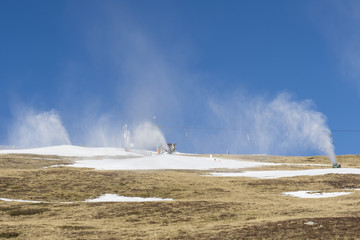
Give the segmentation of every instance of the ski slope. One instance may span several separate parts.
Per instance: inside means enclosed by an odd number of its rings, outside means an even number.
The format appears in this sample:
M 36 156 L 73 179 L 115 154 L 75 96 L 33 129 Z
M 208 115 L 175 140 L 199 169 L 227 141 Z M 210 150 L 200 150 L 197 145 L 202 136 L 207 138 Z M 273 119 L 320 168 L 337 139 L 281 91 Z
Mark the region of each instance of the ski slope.
M 274 165 L 270 163 L 265 163 L 241 161 L 210 158 L 191 156 L 163 154 L 159 155 L 154 153 L 154 156 L 145 156 L 137 153 L 127 152 L 123 149 L 117 148 L 94 148 L 65 145 L 56 146 L 40 148 L 8 150 L 1 150 L 0 154 L 25 154 L 48 155 L 54 155 L 68 157 L 78 157 L 85 158 L 98 157 L 102 156 L 103 158 L 99 160 L 87 159 L 78 160 L 70 165 L 65 165 L 69 167 L 86 168 L 92 168 L 98 170 L 159 170 L 170 169 L 174 170 L 178 169 L 185 170 L 206 170 L 222 168 L 230 169 L 249 168 L 267 165 Z M 122 157 L 121 159 L 117 159 L 118 155 Z
M 114 156 L 112 157 L 121 156 L 140 156 L 139 154 L 128 152 L 121 148 L 104 148 L 106 147 L 97 148 L 83 147 L 71 145 L 61 145 L 59 146 L 54 146 L 38 148 L 21 149 L 5 150 L 0 150 L 0 154 L 24 154 L 47 155 L 52 155 L 68 157 L 89 157 L 110 156 Z
M 187 156 L 163 154 L 149 157 L 145 157 L 128 159 L 113 159 L 91 160 L 78 160 L 73 164 L 67 166 L 82 168 L 92 168 L 98 170 L 167 170 L 199 170 L 222 169 L 222 168 L 229 169 L 251 168 L 269 165 L 273 165 L 270 163 L 248 162 L 244 161 L 228 160 L 207 158 L 203 157 Z
M 8 150 L 0 150 L 0 154 L 25 154 L 48 155 L 55 155 L 67 157 L 81 157 L 81 159 L 76 161 L 72 164 L 63 166 L 81 168 L 90 168 L 98 170 L 189 170 L 201 170 L 224 169 L 236 169 L 253 168 L 267 166 L 282 165 L 278 163 L 268 163 L 248 161 L 220 159 L 209 157 L 201 157 L 177 154 L 175 155 L 164 154 L 158 155 L 153 152 L 153 156 L 145 156 L 138 153 L 128 152 L 120 148 L 95 148 L 65 145 L 40 148 Z M 269 179 L 287 177 L 308 176 L 312 176 L 330 174 L 360 174 L 360 169 L 354 168 L 331 168 L 329 164 L 329 168 L 301 170 L 283 171 L 273 170 L 275 171 L 253 171 L 237 172 L 233 173 L 229 172 L 216 172 L 210 173 L 210 176 L 219 177 L 247 177 Z M 102 157 L 99 159 L 91 159 L 91 157 Z M 285 162 L 284 165 L 292 165 Z

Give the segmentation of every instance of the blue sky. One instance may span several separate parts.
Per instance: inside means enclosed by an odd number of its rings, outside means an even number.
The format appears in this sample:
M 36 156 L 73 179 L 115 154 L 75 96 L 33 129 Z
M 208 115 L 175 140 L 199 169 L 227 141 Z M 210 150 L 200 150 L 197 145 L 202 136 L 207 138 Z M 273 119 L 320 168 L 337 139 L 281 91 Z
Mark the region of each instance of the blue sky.
M 145 1 L 12 1 L 2 0 L 0 10 L 0 67 L 0 144 L 7 145 L 9 132 L 19 105 L 42 111 L 57 110 L 74 144 L 84 144 L 81 136 L 100 119 L 116 129 L 126 123 L 134 123 L 146 120 L 155 122 L 160 125 L 168 141 L 177 142 L 179 150 L 191 152 L 211 151 L 224 152 L 228 149 L 220 143 L 223 139 L 213 139 L 214 146 L 202 148 L 196 143 L 215 138 L 214 132 L 230 129 L 237 131 L 239 125 L 220 120 L 212 115 L 209 105 L 214 100 L 226 105 L 234 114 L 242 109 L 231 109 L 231 103 L 240 99 L 250 102 L 260 98 L 270 101 L 283 92 L 291 94 L 294 101 L 310 100 L 315 104 L 310 108 L 325 114 L 330 130 L 360 130 L 360 4 L 356 1 Z M 360 132 L 333 132 L 336 154 L 360 154 Z M 269 152 L 283 154 L 318 154 L 313 150 L 301 151 L 288 149 L 283 152 Z M 229 150 L 238 153 L 250 152 L 241 149 Z M 246 130 L 247 126 L 241 125 L 241 136 Z

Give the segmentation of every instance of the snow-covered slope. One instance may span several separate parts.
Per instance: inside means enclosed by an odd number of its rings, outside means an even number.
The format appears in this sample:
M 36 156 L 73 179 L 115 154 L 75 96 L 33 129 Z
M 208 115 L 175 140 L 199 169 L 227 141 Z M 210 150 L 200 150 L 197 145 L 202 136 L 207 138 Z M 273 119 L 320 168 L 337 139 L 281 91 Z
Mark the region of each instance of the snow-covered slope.
M 123 149 L 119 148 L 96 148 L 84 147 L 69 145 L 61 145 L 59 146 L 55 146 L 39 148 L 22 149 L 6 150 L 0 150 L 0 154 L 26 154 L 49 155 L 66 156 L 71 157 L 85 157 L 108 156 L 138 156 L 139 154 L 127 152 Z
M 162 154 L 163 155 L 146 156 L 137 153 L 127 152 L 119 148 L 92 148 L 67 145 L 28 149 L 6 150 L 0 150 L 0 154 L 9 154 L 13 153 L 22 154 L 52 155 L 78 157 L 82 157 L 82 160 L 77 160 L 71 165 L 65 165 L 70 167 L 91 168 L 98 170 L 153 170 L 170 169 L 195 170 L 226 169 L 238 169 L 251 168 L 272 165 L 282 165 L 278 163 L 265 163 L 234 160 L 217 159 L 211 158 L 191 156 Z M 289 171 L 251 171 L 231 173 L 232 172 L 218 173 L 211 173 L 212 176 L 219 177 L 249 177 L 269 179 L 273 178 L 320 175 L 329 174 L 360 174 L 360 169 L 352 168 L 330 168 L 329 164 L 329 168 Z M 90 157 L 98 157 L 102 155 L 101 159 L 94 160 Z M 137 155 L 137 159 L 132 157 Z
M 273 164 L 265 163 L 251 162 L 230 160 L 206 158 L 202 157 L 183 156 L 177 155 L 162 154 L 150 157 L 135 158 L 129 159 L 113 159 L 91 160 L 81 160 L 77 161 L 72 165 L 67 165 L 72 167 L 89 168 L 93 168 L 99 170 L 148 170 L 171 169 L 196 170 L 206 170 L 220 168 L 230 168 L 232 169 L 257 167 L 267 165 L 271 165 Z
M 56 155 L 61 156 L 89 158 L 98 156 L 102 156 L 105 158 L 98 160 L 79 160 L 71 165 L 66 165 L 71 167 L 92 168 L 99 170 L 144 170 L 167 169 L 177 169 L 200 170 L 204 170 L 220 168 L 231 168 L 235 169 L 240 168 L 249 168 L 274 164 L 229 160 L 179 155 L 172 155 L 166 154 L 151 156 L 145 156 L 138 153 L 140 151 L 132 152 L 127 152 L 119 148 L 93 148 L 68 145 L 62 145 L 60 146 L 56 146 L 40 148 L 8 150 L 0 150 L 0 154 L 27 154 L 50 155 Z M 122 159 L 117 159 L 116 156 L 122 156 Z M 139 158 L 130 158 L 133 156 L 137 156 Z

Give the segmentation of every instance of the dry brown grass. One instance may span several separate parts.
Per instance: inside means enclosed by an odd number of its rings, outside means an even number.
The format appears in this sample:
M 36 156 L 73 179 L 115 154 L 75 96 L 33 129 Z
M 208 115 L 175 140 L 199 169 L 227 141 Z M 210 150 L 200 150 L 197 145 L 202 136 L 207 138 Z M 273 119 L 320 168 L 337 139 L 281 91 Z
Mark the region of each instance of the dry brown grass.
M 63 164 L 70 163 L 71 159 L 48 160 L 51 156 L 7 155 L 0 157 L 0 197 L 4 198 L 47 201 L 54 203 L 25 203 L 0 201 L 0 238 L 19 239 L 248 239 L 287 239 L 326 238 L 351 239 L 360 238 L 358 223 L 360 219 L 360 191 L 346 196 L 322 199 L 301 199 L 280 195 L 286 191 L 313 190 L 330 192 L 342 191 L 346 188 L 360 188 L 360 175 L 331 175 L 273 179 L 228 178 L 205 177 L 208 171 L 98 171 L 88 169 L 79 169 L 62 167 L 54 168 L 42 168 L 59 162 Z M 174 198 L 173 202 L 117 203 L 83 203 L 85 199 L 96 197 L 106 193 L 110 193 L 128 196 Z M 326 157 L 295 157 L 261 156 L 256 160 L 273 162 L 311 163 L 330 164 Z M 337 159 L 344 167 L 359 167 L 360 156 L 341 156 Z M 279 166 L 270 168 L 283 169 L 301 169 L 305 166 Z M 242 159 L 250 156 L 223 155 L 222 158 Z M 69 205 L 55 202 L 75 202 Z M 305 225 L 309 221 L 313 221 L 315 225 Z
M 51 166 L 57 164 L 68 164 L 72 162 L 72 160 L 71 159 L 58 156 L 33 155 L 29 154 L 7 154 L 5 155 L 0 155 L 0 168 L 1 170 L 8 169 L 37 169 Z

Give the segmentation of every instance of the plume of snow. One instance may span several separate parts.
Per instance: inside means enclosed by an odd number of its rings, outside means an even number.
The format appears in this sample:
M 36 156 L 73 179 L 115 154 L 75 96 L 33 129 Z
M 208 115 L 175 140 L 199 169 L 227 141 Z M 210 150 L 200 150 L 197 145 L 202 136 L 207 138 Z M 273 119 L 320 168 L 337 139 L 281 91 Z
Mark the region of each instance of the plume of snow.
M 123 129 L 121 124 L 120 124 L 118 119 L 114 120 L 110 115 L 104 115 L 92 117 L 91 120 L 86 119 L 83 122 L 84 129 L 82 134 L 79 134 L 83 137 L 82 141 L 86 146 L 103 147 L 118 147 L 122 146 L 124 141 L 123 138 Z
M 228 138 L 227 144 L 232 145 L 231 148 L 243 153 L 289 154 L 300 153 L 305 150 L 310 150 L 328 155 L 333 164 L 337 163 L 333 145 L 331 139 L 331 132 L 326 123 L 326 119 L 325 115 L 313 109 L 314 104 L 310 100 L 302 101 L 294 101 L 289 93 L 281 93 L 272 100 L 267 100 L 263 98 L 239 97 L 231 98 L 231 103 L 227 102 L 221 104 L 212 102 L 211 107 L 216 116 L 225 124 L 234 128 L 223 132 L 222 139 Z
M 58 145 L 71 144 L 68 134 L 62 123 L 61 119 L 58 113 L 54 110 L 39 113 L 29 109 L 16 113 L 16 119 L 13 125 L 10 130 L 9 135 L 9 139 L 11 144 L 16 146 L 23 147 L 40 147 Z
M 133 134 L 132 135 L 132 139 L 131 139 L 133 143 L 135 148 L 142 149 L 153 149 L 159 146 L 163 148 L 168 149 L 167 143 L 164 136 L 158 127 L 149 122 L 144 122 L 136 127 Z

